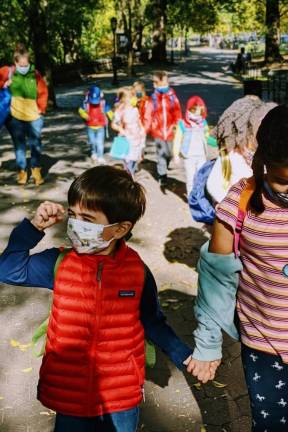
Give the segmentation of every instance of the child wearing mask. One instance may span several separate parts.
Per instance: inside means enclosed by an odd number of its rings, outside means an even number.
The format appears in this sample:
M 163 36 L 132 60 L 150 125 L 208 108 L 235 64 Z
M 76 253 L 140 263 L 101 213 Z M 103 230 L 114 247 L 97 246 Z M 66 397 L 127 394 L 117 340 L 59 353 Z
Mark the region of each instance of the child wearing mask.
M 287 432 L 288 407 L 287 400 L 288 344 L 287 310 L 288 298 L 287 288 L 288 266 L 288 149 L 287 143 L 288 123 L 288 106 L 282 105 L 274 108 L 268 112 L 262 121 L 256 136 L 258 145 L 252 163 L 253 177 L 249 179 L 242 179 L 232 186 L 224 200 L 217 206 L 216 215 L 211 241 L 203 246 L 198 264 L 199 282 L 199 291 L 194 310 L 199 325 L 194 333 L 196 345 L 189 368 L 193 375 L 203 382 L 213 379 L 222 357 L 222 329 L 236 339 L 238 330 L 234 324 L 235 308 L 238 316 L 237 320 L 242 350 L 242 360 L 250 399 L 252 416 L 252 432 L 276 431 Z
M 179 157 L 179 153 L 183 157 L 186 176 L 186 185 L 187 195 L 188 197 L 192 189 L 194 176 L 196 172 L 207 160 L 207 141 L 209 134 L 209 128 L 206 120 L 207 114 L 207 109 L 205 103 L 201 97 L 197 96 L 194 96 L 189 99 L 187 103 L 185 117 L 184 121 L 180 120 L 175 137 L 173 151 L 176 162 Z
M 27 142 L 31 153 L 31 174 L 36 186 L 41 185 L 44 181 L 41 172 L 41 160 L 42 146 L 41 137 L 44 120 L 44 115 L 46 111 L 48 100 L 48 88 L 46 83 L 41 75 L 30 62 L 30 55 L 27 49 L 22 43 L 18 43 L 14 52 L 14 65 L 0 67 L 0 89 L 4 87 L 8 87 L 11 93 L 11 112 L 6 122 L 6 126 L 11 136 L 14 145 L 16 160 L 16 164 L 18 172 L 17 181 L 18 185 L 25 185 L 29 180 L 26 153 Z
M 146 90 L 145 85 L 143 81 L 136 81 L 133 85 L 134 96 L 135 95 L 137 99 L 137 107 L 139 111 L 140 117 L 140 119 L 147 135 L 148 131 L 149 133 L 149 121 L 151 105 L 150 102 L 150 97 L 146 94 Z
M 128 172 L 109 166 L 99 166 L 86 171 L 72 183 L 68 192 L 68 218 L 67 233 L 73 247 L 63 252 L 56 248 L 48 249 L 30 256 L 30 251 L 44 238 L 44 231 L 63 219 L 65 211 L 61 204 L 46 201 L 40 205 L 31 221 L 25 219 L 12 231 L 7 248 L 0 257 L 0 280 L 4 283 L 47 288 L 53 291 L 53 301 L 48 328 L 46 345 L 38 386 L 38 398 L 44 406 L 57 412 L 54 432 L 91 432 L 97 430 L 111 432 L 136 432 L 138 423 L 139 407 L 142 400 L 145 370 L 144 336 L 148 338 L 162 349 L 180 370 L 189 363 L 191 351 L 176 335 L 167 323 L 160 308 L 155 280 L 151 272 L 134 250 L 127 246 L 124 239 L 144 213 L 146 201 L 143 187 L 132 179 Z M 57 264 L 56 276 L 53 271 Z
M 175 92 L 169 85 L 168 74 L 164 71 L 160 71 L 153 74 L 153 79 L 154 91 L 150 100 L 149 121 L 149 125 L 147 128 L 155 142 L 157 157 L 157 168 L 158 178 L 161 186 L 165 187 L 167 180 L 167 171 L 169 163 L 172 158 L 172 149 L 175 130 L 179 120 L 182 118 L 181 107 Z
M 117 97 L 118 102 L 115 106 L 114 116 L 112 121 L 111 126 L 119 135 L 125 137 L 129 144 L 129 151 L 124 160 L 125 167 L 132 176 L 135 174 L 138 164 L 142 157 L 142 153 L 145 146 L 145 141 L 146 137 L 144 128 L 140 119 L 140 115 L 138 109 L 132 103 L 132 88 L 128 87 L 125 87 L 119 90 Z
M 79 109 L 80 116 L 85 120 L 87 128 L 88 141 L 91 147 L 91 158 L 93 163 L 105 164 L 104 153 L 105 129 L 107 126 L 107 115 L 111 120 L 112 114 L 110 107 L 106 102 L 100 88 L 94 85 L 95 86 L 91 86 L 84 100 L 82 105 Z

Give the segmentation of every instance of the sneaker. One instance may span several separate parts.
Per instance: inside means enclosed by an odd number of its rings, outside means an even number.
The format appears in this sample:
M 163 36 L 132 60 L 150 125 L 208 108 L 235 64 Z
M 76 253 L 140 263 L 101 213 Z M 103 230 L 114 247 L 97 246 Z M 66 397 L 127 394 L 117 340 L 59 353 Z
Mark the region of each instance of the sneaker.
M 96 154 L 92 154 L 91 157 L 92 164 L 95 166 L 95 164 L 96 166 L 98 162 L 98 158 Z
M 104 157 L 99 157 L 98 159 L 98 163 L 101 165 L 106 165 L 106 159 L 105 161 Z
M 158 180 L 161 187 L 163 187 L 167 186 L 167 175 L 159 175 L 159 179 Z
M 20 170 L 18 173 L 17 179 L 17 183 L 21 185 L 25 185 L 27 182 L 28 178 L 27 171 L 25 170 Z
M 34 180 L 36 186 L 38 186 L 44 183 L 44 180 L 41 174 L 41 169 L 40 167 L 36 167 L 31 169 L 31 173 Z

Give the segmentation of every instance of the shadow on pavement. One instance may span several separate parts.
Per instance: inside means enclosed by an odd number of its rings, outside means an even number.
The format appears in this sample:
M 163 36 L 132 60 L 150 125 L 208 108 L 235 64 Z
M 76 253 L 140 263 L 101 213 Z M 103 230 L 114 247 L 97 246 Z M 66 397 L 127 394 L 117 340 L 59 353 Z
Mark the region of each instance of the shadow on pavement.
M 242 369 L 240 354 L 240 344 L 225 336 L 224 338 L 223 361 L 217 373 L 216 380 L 224 386 L 215 387 L 210 383 L 203 385 L 198 389 L 197 381 L 190 374 L 179 372 L 163 353 L 157 351 L 157 363 L 154 369 L 147 369 L 146 396 L 146 402 L 142 404 L 141 431 L 158 432 L 169 432 L 173 431 L 182 432 L 201 432 L 200 426 L 204 425 L 207 432 L 248 432 L 250 428 L 250 412 L 246 386 Z M 177 334 L 189 345 L 193 348 L 193 338 L 192 333 L 196 326 L 193 311 L 194 297 L 174 290 L 165 290 L 159 294 L 162 308 L 169 322 Z
M 166 194 L 167 190 L 168 191 L 172 192 L 178 196 L 186 203 L 187 203 L 186 189 L 185 183 L 173 177 L 169 177 L 169 171 L 168 169 L 167 176 L 167 183 L 165 187 L 161 187 L 161 189 L 162 193 Z M 156 162 L 152 161 L 148 159 L 143 159 L 145 160 L 141 162 L 140 168 L 141 168 L 147 171 L 152 175 L 155 180 L 158 180 L 158 176 L 156 168 Z
M 172 263 L 177 262 L 184 264 L 192 268 L 195 268 L 199 257 L 199 251 L 201 246 L 207 241 L 207 237 L 202 230 L 198 228 L 192 227 L 178 228 L 173 231 L 167 236 L 169 239 L 165 244 L 164 251 L 164 255 L 167 260 Z

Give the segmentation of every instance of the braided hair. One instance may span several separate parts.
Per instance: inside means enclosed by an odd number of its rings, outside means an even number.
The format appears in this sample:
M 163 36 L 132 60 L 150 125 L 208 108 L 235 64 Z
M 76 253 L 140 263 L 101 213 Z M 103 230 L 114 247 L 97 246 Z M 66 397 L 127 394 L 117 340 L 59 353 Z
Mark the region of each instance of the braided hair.
M 269 170 L 269 167 L 288 167 L 288 105 L 279 105 L 268 112 L 262 121 L 256 136 L 258 146 L 253 158 L 252 167 L 255 183 L 255 190 L 250 201 L 250 206 L 253 211 L 258 214 L 264 212 L 264 205 L 262 195 L 264 185 L 265 165 Z

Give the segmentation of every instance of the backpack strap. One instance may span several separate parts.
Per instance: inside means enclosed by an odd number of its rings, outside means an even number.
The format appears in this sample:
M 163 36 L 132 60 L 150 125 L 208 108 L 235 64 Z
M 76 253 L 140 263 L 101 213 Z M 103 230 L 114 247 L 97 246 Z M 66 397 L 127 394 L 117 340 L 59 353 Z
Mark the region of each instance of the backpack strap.
M 254 177 L 252 177 L 248 179 L 245 187 L 242 191 L 240 195 L 236 225 L 234 235 L 234 251 L 235 257 L 239 257 L 239 249 L 240 237 L 243 226 L 244 220 L 247 212 L 247 208 L 251 197 L 255 189 L 255 182 Z
M 47 333 L 51 309 L 52 299 L 49 305 L 49 314 L 47 318 L 38 326 L 34 333 L 32 337 L 32 341 L 33 353 L 36 357 L 40 357 L 44 354 L 45 350 Z M 54 274 L 54 281 L 56 278 L 57 272 L 61 262 L 66 255 L 67 253 L 71 251 L 71 249 L 66 248 L 60 248 L 60 252 L 55 263 L 53 272 Z M 35 350 L 35 348 L 39 341 L 43 336 L 44 338 L 41 350 L 37 353 Z

